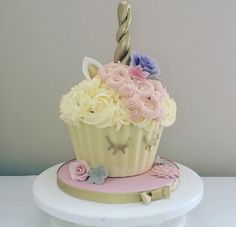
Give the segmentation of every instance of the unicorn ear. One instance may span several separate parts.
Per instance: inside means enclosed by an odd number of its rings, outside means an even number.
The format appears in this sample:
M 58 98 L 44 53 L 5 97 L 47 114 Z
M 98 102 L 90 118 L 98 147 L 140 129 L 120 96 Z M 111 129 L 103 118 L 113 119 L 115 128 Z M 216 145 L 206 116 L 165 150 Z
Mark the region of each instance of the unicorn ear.
M 88 57 L 84 57 L 83 60 L 82 67 L 82 71 L 85 77 L 89 79 L 91 79 L 96 76 L 99 69 L 99 68 L 103 65 L 94 59 Z

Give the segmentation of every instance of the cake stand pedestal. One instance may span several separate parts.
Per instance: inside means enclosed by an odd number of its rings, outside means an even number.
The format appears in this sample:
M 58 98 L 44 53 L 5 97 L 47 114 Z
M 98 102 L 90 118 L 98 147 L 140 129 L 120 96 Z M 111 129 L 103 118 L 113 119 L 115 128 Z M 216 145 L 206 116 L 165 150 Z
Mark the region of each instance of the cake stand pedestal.
M 61 191 L 57 185 L 57 170 L 60 165 L 54 166 L 45 171 L 36 178 L 33 187 L 33 194 L 35 203 L 44 211 L 50 215 L 52 227 L 185 227 L 186 214 L 198 205 L 202 198 L 203 194 L 203 184 L 201 178 L 192 170 L 182 165 L 178 164 L 181 174 L 179 187 L 172 193 L 170 198 L 151 202 L 148 206 L 141 203 L 121 204 L 106 204 L 87 201 L 75 198 Z

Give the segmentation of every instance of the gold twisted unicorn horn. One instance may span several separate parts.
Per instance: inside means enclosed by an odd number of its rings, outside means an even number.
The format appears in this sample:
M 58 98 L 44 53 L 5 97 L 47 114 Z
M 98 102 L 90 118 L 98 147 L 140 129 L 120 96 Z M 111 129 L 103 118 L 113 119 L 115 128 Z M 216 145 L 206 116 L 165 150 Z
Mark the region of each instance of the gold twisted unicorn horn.
M 131 22 L 131 4 L 126 1 L 122 1 L 119 5 L 118 8 L 118 12 L 119 30 L 117 31 L 116 38 L 116 39 L 118 43 L 114 56 L 114 62 L 118 62 L 119 61 L 123 63 L 128 65 L 130 61 L 131 48 L 130 47 L 131 40 L 131 36 L 129 31 Z

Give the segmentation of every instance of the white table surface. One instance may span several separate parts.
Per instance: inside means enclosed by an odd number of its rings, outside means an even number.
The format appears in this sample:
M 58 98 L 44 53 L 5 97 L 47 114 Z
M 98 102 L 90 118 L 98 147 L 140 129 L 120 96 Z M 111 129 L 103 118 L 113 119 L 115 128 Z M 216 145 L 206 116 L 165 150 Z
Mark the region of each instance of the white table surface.
M 48 216 L 36 207 L 33 202 L 32 195 L 32 186 L 35 176 L 12 176 L 10 177 L 0 176 L 0 227 L 50 227 Z M 189 213 L 186 227 L 236 227 L 236 177 L 203 177 L 204 187 L 204 197 L 199 206 Z

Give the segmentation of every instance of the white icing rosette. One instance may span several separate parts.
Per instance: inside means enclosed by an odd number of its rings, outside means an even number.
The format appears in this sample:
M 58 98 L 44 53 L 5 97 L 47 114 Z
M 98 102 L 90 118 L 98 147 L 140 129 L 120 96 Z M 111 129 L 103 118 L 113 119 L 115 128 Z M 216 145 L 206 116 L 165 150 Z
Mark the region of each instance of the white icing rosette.
M 176 119 L 176 115 L 177 109 L 176 104 L 174 100 L 168 97 L 168 98 L 163 99 L 162 104 L 161 103 L 163 110 L 162 115 L 160 119 L 160 124 L 165 127 L 169 127 L 170 126 L 174 123 Z
M 115 109 L 115 106 L 112 99 L 108 94 L 104 94 L 98 93 L 91 98 L 90 96 L 86 97 L 86 96 L 81 100 L 80 105 L 80 109 L 79 113 L 81 122 L 86 123 L 84 124 L 94 125 L 99 128 L 103 128 L 112 126 L 112 121 Z

